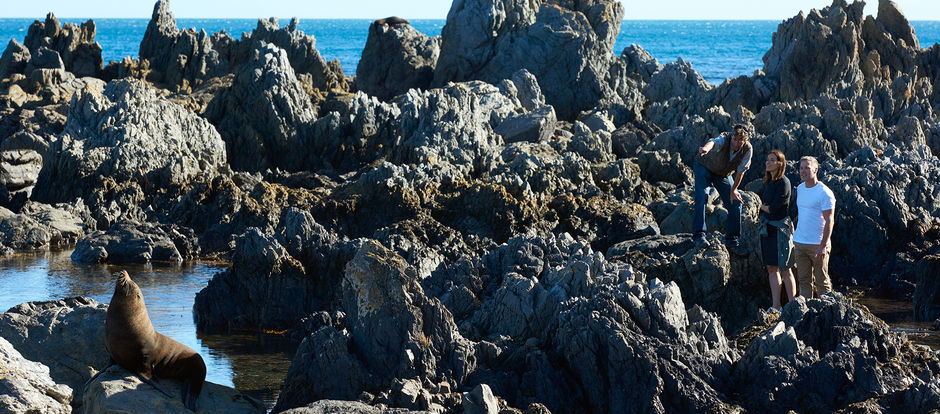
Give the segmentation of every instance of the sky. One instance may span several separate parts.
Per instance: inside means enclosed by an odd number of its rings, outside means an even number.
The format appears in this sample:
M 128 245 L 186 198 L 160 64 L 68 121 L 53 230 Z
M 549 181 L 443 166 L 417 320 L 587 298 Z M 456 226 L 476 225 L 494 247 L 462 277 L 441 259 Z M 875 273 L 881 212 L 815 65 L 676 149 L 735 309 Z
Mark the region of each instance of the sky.
M 272 0 L 173 0 L 169 5 L 176 18 L 260 18 L 264 17 L 335 18 L 357 18 L 376 19 L 394 15 L 411 19 L 427 18 L 445 19 L 451 4 L 450 0 L 410 0 L 404 1 L 382 0 L 308 0 L 304 1 Z M 831 0 L 799 0 L 777 1 L 743 0 L 622 0 L 626 19 L 731 20 L 783 20 L 796 15 L 800 10 L 807 12 L 813 8 L 820 9 L 831 4 Z M 58 17 L 77 18 L 150 17 L 156 0 L 0 0 L 0 17 L 16 17 L 43 18 L 50 10 Z M 908 20 L 940 20 L 940 4 L 935 0 L 896 0 Z M 878 1 L 871 0 L 866 3 L 866 14 L 876 14 Z

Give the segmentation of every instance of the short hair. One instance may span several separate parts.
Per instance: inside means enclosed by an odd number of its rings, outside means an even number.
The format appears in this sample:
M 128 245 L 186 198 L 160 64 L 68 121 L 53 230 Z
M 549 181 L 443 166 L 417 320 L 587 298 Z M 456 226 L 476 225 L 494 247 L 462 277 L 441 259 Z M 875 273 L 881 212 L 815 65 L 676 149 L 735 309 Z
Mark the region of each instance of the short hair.
M 819 163 L 815 156 L 804 156 L 800 158 L 800 162 L 801 164 L 804 160 L 805 161 L 812 166 L 814 166 L 817 168 L 819 167 Z
M 748 138 L 750 137 L 750 132 L 748 128 L 744 125 L 742 124 L 735 124 L 732 129 L 733 133 L 733 135 L 743 135 Z

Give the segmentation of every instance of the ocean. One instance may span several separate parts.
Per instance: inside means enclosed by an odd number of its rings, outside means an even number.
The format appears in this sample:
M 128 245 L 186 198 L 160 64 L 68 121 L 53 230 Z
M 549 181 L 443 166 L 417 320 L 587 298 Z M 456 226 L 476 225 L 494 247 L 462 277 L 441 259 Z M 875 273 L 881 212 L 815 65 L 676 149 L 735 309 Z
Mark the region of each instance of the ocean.
M 772 44 L 772 36 L 780 22 L 768 20 L 717 20 L 705 21 L 624 20 L 614 50 L 618 54 L 632 43 L 638 44 L 648 51 L 662 64 L 674 61 L 680 57 L 691 64 L 709 82 L 716 85 L 728 78 L 752 74 L 763 67 L 762 57 Z M 316 46 L 321 55 L 328 60 L 338 59 L 346 75 L 354 74 L 366 40 L 371 19 L 302 19 L 298 28 L 308 34 L 313 34 L 317 40 Z M 102 46 L 104 62 L 118 61 L 127 56 L 135 57 L 150 19 L 113 19 L 94 19 L 97 27 L 96 41 Z M 237 39 L 244 32 L 250 32 L 256 27 L 257 19 L 189 19 L 177 19 L 177 27 L 202 29 L 211 34 L 224 30 Z M 22 43 L 33 18 L 0 18 L 0 41 L 4 47 L 11 37 Z M 922 47 L 928 47 L 940 41 L 940 21 L 911 21 Z M 412 27 L 430 36 L 439 35 L 445 23 L 443 19 L 411 19 Z M 61 22 L 81 23 L 88 18 L 59 18 Z M 285 27 L 290 18 L 280 18 L 280 24 Z

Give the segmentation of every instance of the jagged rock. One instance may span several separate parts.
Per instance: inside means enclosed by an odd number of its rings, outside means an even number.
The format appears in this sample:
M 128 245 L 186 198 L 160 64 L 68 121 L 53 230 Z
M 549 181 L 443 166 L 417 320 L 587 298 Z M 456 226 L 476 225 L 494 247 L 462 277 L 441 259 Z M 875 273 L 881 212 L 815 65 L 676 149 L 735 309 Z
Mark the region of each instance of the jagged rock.
M 262 233 L 253 227 L 237 239 L 231 269 L 215 275 L 206 288 L 197 293 L 194 308 L 194 316 L 199 330 L 214 331 L 230 329 L 257 329 L 276 330 L 290 328 L 303 317 L 321 308 L 315 287 L 315 274 L 308 274 L 300 263 L 290 255 L 274 237 Z
M 663 65 L 659 64 L 657 60 L 647 51 L 637 44 L 631 44 L 622 51 L 620 58 L 626 62 L 626 70 L 630 73 L 635 73 L 647 84 L 651 82 L 653 74 L 663 69 Z
M 44 22 L 37 20 L 29 27 L 24 43 L 35 59 L 36 55 L 41 53 L 41 48 L 48 48 L 50 52 L 57 54 L 63 67 L 77 77 L 98 76 L 102 67 L 101 46 L 95 42 L 96 26 L 93 20 L 89 20 L 79 25 L 68 23 L 61 25 L 53 14 L 48 13 Z
M 479 384 L 471 392 L 463 394 L 462 399 L 462 407 L 467 414 L 497 414 L 499 411 L 499 405 L 490 388 L 485 384 Z
M 44 166 L 34 190 L 34 196 L 38 201 L 61 202 L 83 196 L 97 213 L 110 208 L 111 202 L 120 197 L 122 188 L 135 187 L 141 193 L 124 207 L 138 207 L 144 191 L 151 193 L 169 188 L 192 185 L 194 181 L 211 180 L 225 164 L 226 155 L 223 141 L 211 124 L 180 106 L 158 98 L 153 90 L 137 80 L 123 80 L 109 83 L 103 93 L 87 87 L 70 105 L 68 121 L 63 132 L 57 139 L 44 158 Z M 102 187 L 110 189 L 102 194 Z
M 301 141 L 316 118 L 316 110 L 313 104 L 298 82 L 285 51 L 269 44 L 263 46 L 259 43 L 253 53 L 254 57 L 237 72 L 231 88 L 223 89 L 206 107 L 205 117 L 215 125 L 225 142 L 230 164 L 234 170 L 254 172 L 276 167 L 292 170 L 302 169 L 302 165 L 291 163 L 291 153 L 301 147 Z
M 272 44 L 278 48 L 284 50 L 295 72 L 309 77 L 311 87 L 324 91 L 335 89 L 348 90 L 338 62 L 327 63 L 315 48 L 315 38 L 297 30 L 298 21 L 295 17 L 287 27 L 279 28 L 278 18 L 259 19 L 256 29 L 238 41 L 223 31 L 210 36 L 203 31 L 197 32 L 193 29 L 179 30 L 171 12 L 168 0 L 159 0 L 155 5 L 151 19 L 140 46 L 140 61 L 146 68 L 147 78 L 177 90 L 189 90 L 214 77 L 222 76 L 251 61 L 258 42 Z
M 72 397 L 72 389 L 66 385 L 57 384 L 49 377 L 49 368 L 40 363 L 27 360 L 5 339 L 0 336 L 0 363 L 3 367 L 3 372 L 0 376 L 0 408 L 5 412 L 13 414 L 42 412 L 46 413 L 67 414 L 72 412 L 70 404 Z
M 72 391 L 70 400 L 74 403 L 82 401 L 83 384 L 92 374 L 108 365 L 108 355 L 105 344 L 105 319 L 107 305 L 98 303 L 90 298 L 76 297 L 62 300 L 23 303 L 12 308 L 0 315 L 0 336 L 11 343 L 25 358 L 48 366 L 50 376 L 55 383 L 67 385 Z
M 26 68 L 26 72 L 31 74 L 34 70 L 41 69 L 60 69 L 64 70 L 65 66 L 58 52 L 45 47 L 41 47 L 33 53 L 31 58 L 27 64 Z
M 161 262 L 178 264 L 185 260 L 193 260 L 199 253 L 198 241 L 192 230 L 174 225 L 165 225 L 127 221 L 123 221 L 115 224 L 106 231 L 96 231 L 79 240 L 71 256 L 72 261 L 78 264 L 87 264 L 104 263 L 119 264 Z
M 339 111 L 332 111 L 323 116 L 314 123 L 312 133 L 302 137 L 301 148 L 293 148 L 292 153 L 300 152 L 298 163 L 311 170 L 322 169 L 339 173 L 345 173 L 358 170 L 365 166 L 387 157 L 400 135 L 400 120 L 401 110 L 397 104 L 383 102 L 358 91 Z
M 441 49 L 433 85 L 440 86 L 452 81 L 480 80 L 492 83 L 508 78 L 519 69 L 526 69 L 538 78 L 547 103 L 553 106 L 561 119 L 574 119 L 580 111 L 593 108 L 599 104 L 624 104 L 624 98 L 609 84 L 610 76 L 608 71 L 615 59 L 612 49 L 625 9 L 617 2 L 601 1 L 582 4 L 554 3 L 539 4 L 520 1 L 505 3 L 478 1 L 459 3 L 450 13 L 442 33 Z M 567 63 L 559 66 L 559 60 Z
M 26 202 L 20 209 L 18 214 L 4 208 L 0 210 L 0 242 L 15 249 L 28 249 L 45 248 L 74 243 L 88 231 L 93 230 L 94 226 L 89 226 L 78 211 L 84 206 L 80 203 L 76 203 L 75 209 L 62 205 L 53 206 L 31 202 Z
M 679 58 L 676 62 L 666 64 L 662 68 L 651 75 L 649 83 L 643 90 L 645 96 L 651 101 L 665 101 L 673 97 L 686 98 L 693 98 L 706 92 L 712 88 L 699 73 L 695 71 L 690 63 Z
M 14 150 L 0 152 L 0 182 L 9 192 L 23 191 L 30 195 L 32 187 L 36 184 L 37 178 L 42 167 L 42 157 L 38 152 L 30 150 Z
M 10 40 L 0 59 L 0 80 L 9 78 L 11 75 L 24 72 L 27 64 L 31 59 L 31 55 L 29 49 L 24 45 L 18 42 L 14 38 Z
M 773 36 L 773 45 L 764 57 L 764 70 L 769 78 L 779 80 L 779 98 L 784 101 L 807 99 L 826 93 L 836 96 L 861 96 L 862 88 L 889 84 L 900 74 L 912 74 L 919 45 L 908 22 L 894 3 L 887 0 L 879 0 L 878 19 L 863 16 L 863 2 L 848 4 L 843 0 L 834 0 L 831 6 L 794 17 L 781 23 Z
M 367 241 L 359 248 L 354 259 L 348 263 L 342 285 L 343 307 L 346 311 L 345 330 L 339 331 L 330 326 L 321 328 L 304 339 L 294 359 L 275 409 L 281 411 L 326 398 L 351 400 L 364 391 L 374 392 L 390 389 L 393 378 L 433 378 L 443 374 L 461 383 L 475 366 L 471 344 L 460 336 L 449 312 L 436 300 L 427 298 L 417 280 L 417 272 L 398 256 L 373 241 Z M 336 373 L 330 381 L 313 381 L 325 372 Z M 350 354 L 351 349 L 362 350 Z
M 821 179 L 833 192 L 837 201 L 833 239 L 834 249 L 831 264 L 845 269 L 877 269 L 894 256 L 908 230 L 917 218 L 934 216 L 940 212 L 940 200 L 932 195 L 938 190 L 935 183 L 940 182 L 940 161 L 925 147 L 910 151 L 902 150 L 890 144 L 883 152 L 876 152 L 870 148 L 863 148 L 853 153 L 843 161 L 826 163 L 820 170 L 825 173 Z M 866 244 L 855 244 L 852 240 L 867 240 Z M 852 224 L 839 226 L 838 223 Z
M 160 379 L 160 383 L 171 395 L 167 396 L 151 386 L 141 381 L 139 377 L 116 365 L 106 370 L 83 391 L 83 410 L 87 414 L 113 414 L 124 412 L 130 407 L 141 409 L 146 406 L 146 412 L 159 413 L 192 413 L 183 404 L 181 396 L 182 382 L 171 379 Z M 265 407 L 261 402 L 234 389 L 209 382 L 205 382 L 197 402 L 200 412 L 204 410 L 231 413 L 266 413 Z
M 511 117 L 495 128 L 494 133 L 501 135 L 504 141 L 508 143 L 524 141 L 529 142 L 538 142 L 548 140 L 554 132 L 556 124 L 556 118 L 554 110 L 551 106 L 545 105 L 528 112 Z
M 370 25 L 368 37 L 356 70 L 356 89 L 383 100 L 388 100 L 403 93 L 412 88 L 426 89 L 430 86 L 434 76 L 434 71 L 440 51 L 440 36 L 429 37 L 417 31 L 409 24 L 399 24 L 391 25 L 374 22 Z

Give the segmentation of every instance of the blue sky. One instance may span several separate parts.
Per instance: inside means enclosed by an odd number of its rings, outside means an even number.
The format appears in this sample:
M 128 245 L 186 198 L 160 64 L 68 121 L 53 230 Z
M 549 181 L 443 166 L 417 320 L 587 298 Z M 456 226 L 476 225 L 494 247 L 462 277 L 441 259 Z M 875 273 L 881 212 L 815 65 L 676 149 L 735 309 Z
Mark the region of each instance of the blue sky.
M 275 16 L 282 18 L 296 16 L 302 18 L 364 18 L 373 19 L 395 15 L 407 18 L 445 18 L 451 4 L 450 0 L 413 0 L 401 1 L 379 0 L 319 0 L 299 1 L 277 0 L 176 0 L 171 2 L 171 9 L 177 18 L 208 17 L 255 18 Z M 805 11 L 830 5 L 832 1 L 820 0 L 764 1 L 756 0 L 660 0 L 652 1 L 622 0 L 628 19 L 758 19 L 781 20 L 791 17 L 801 10 Z M 0 17 L 19 17 L 40 18 L 50 11 L 61 17 L 150 17 L 155 1 L 141 0 L 0 0 Z M 940 4 L 935 0 L 897 0 L 909 20 L 940 20 Z M 869 0 L 866 5 L 866 14 L 876 14 L 878 0 Z

